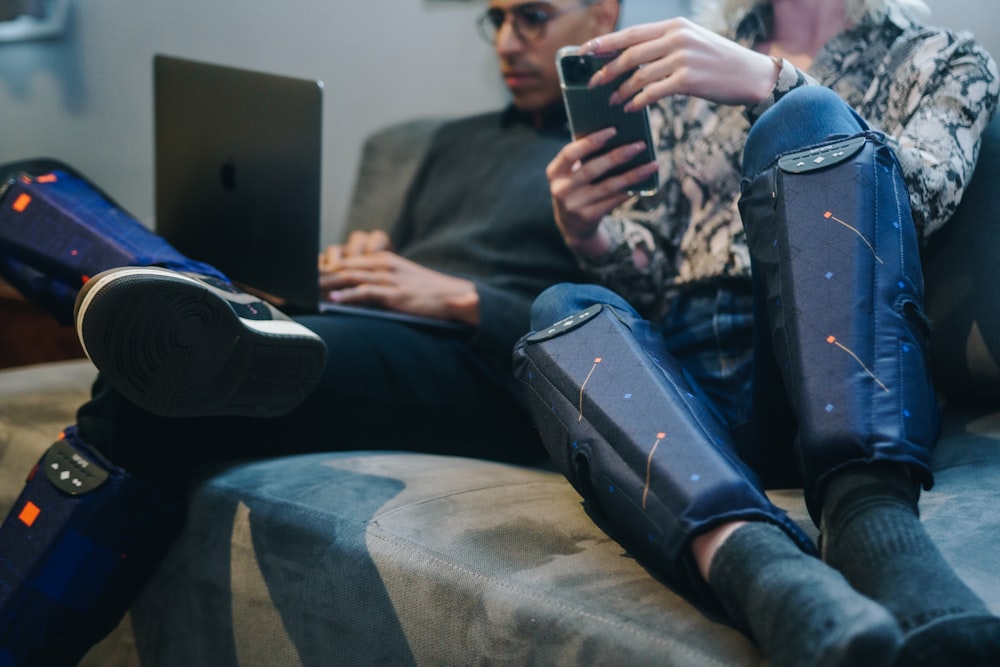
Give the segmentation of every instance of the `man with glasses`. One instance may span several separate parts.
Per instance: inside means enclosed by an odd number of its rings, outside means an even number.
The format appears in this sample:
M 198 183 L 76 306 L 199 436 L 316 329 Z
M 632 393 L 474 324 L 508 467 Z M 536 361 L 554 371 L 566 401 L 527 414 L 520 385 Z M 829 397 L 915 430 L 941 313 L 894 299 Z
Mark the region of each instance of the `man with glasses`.
M 128 268 L 82 267 L 91 278 L 85 287 L 61 285 L 58 295 L 46 290 L 56 281 L 31 282 L 25 294 L 63 319 L 75 317 L 84 347 L 101 372 L 92 400 L 79 409 L 78 420 L 49 451 L 40 470 L 56 467 L 86 472 L 84 487 L 61 492 L 57 475 L 33 474 L 0 532 L 0 562 L 15 564 L 0 570 L 0 664 L 72 664 L 116 625 L 181 527 L 188 475 L 195 466 L 211 461 L 340 449 L 403 449 L 523 462 L 541 461 L 545 454 L 514 393 L 509 352 L 528 325 L 531 300 L 551 283 L 579 279 L 578 269 L 555 227 L 544 168 L 569 139 L 555 62 L 555 51 L 615 29 L 619 0 L 527 2 L 491 0 L 478 26 L 495 50 L 512 103 L 504 110 L 449 122 L 436 132 L 408 192 L 403 212 L 387 232 L 356 232 L 320 257 L 322 290 L 336 302 L 373 304 L 415 315 L 465 322 L 468 331 L 458 335 L 375 318 L 312 315 L 291 319 L 237 291 L 210 268 L 188 261 L 135 223 L 78 175 L 59 173 L 102 214 L 65 219 L 66 225 L 87 226 L 93 238 L 123 239 L 140 247 Z M 181 377 L 175 386 L 192 392 L 182 404 L 154 388 L 156 378 Z M 18 270 L 23 260 L 0 241 L 0 272 Z M 25 203 L 24 197 L 0 196 L 0 216 Z M 36 572 L 64 572 L 60 594 Z M 189 363 L 180 358 L 189 350 L 212 350 Z M 37 187 L 53 186 L 51 175 L 36 175 Z M 66 591 L 90 590 L 85 600 L 72 599 Z M 262 376 L 272 383 L 260 390 Z
M 480 34 L 496 49 L 505 82 L 513 97 L 514 106 L 523 110 L 538 112 L 554 107 L 561 109 L 558 74 L 555 63 L 556 50 L 565 45 L 579 43 L 575 37 L 586 32 L 601 33 L 608 21 L 617 21 L 618 2 L 604 2 L 600 0 L 584 0 L 580 2 L 559 3 L 555 2 L 492 2 L 479 21 Z

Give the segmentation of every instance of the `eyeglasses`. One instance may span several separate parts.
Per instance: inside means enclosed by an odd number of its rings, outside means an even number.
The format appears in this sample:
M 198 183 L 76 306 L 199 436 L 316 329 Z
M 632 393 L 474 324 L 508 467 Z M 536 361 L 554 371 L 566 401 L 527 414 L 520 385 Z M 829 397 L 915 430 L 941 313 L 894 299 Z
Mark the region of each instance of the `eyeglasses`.
M 494 44 L 499 31 L 506 21 L 509 14 L 514 33 L 522 43 L 528 44 L 542 40 L 545 36 L 548 24 L 556 18 L 568 13 L 586 8 L 594 0 L 557 9 L 545 3 L 532 2 L 516 5 L 507 10 L 499 8 L 490 8 L 480 16 L 477 22 L 480 34 L 489 44 Z

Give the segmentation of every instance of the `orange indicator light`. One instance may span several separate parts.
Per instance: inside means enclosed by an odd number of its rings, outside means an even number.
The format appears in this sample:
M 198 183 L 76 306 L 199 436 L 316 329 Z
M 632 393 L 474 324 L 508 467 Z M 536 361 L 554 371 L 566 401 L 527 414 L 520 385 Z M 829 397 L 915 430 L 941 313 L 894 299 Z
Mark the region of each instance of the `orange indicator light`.
M 30 203 L 32 199 L 29 195 L 23 193 L 15 199 L 12 207 L 16 212 L 21 213 L 27 208 Z
M 41 511 L 39 507 L 30 501 L 29 500 L 19 514 L 18 517 L 26 526 L 31 527 L 39 515 Z

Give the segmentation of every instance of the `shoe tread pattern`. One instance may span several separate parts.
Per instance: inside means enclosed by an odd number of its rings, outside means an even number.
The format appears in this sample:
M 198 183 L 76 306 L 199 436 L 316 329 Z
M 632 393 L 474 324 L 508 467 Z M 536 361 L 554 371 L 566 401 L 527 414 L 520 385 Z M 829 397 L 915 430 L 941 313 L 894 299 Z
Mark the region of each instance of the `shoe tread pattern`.
M 108 282 L 89 301 L 85 311 L 78 313 L 81 338 L 93 363 L 125 397 L 148 411 L 171 418 L 213 415 L 270 417 L 285 414 L 301 402 L 318 380 L 326 353 L 319 338 L 270 334 L 244 326 L 228 302 L 204 286 L 188 280 L 130 274 Z

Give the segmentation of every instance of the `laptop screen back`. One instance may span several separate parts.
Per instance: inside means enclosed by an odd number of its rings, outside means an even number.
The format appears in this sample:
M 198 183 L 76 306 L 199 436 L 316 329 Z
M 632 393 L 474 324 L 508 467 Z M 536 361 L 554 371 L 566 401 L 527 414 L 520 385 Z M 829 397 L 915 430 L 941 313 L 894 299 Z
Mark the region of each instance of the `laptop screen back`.
M 322 82 L 275 75 L 157 55 L 154 59 L 154 100 L 156 231 L 188 256 L 214 265 L 234 281 L 303 310 L 314 311 L 318 302 L 317 267 L 321 224 Z

